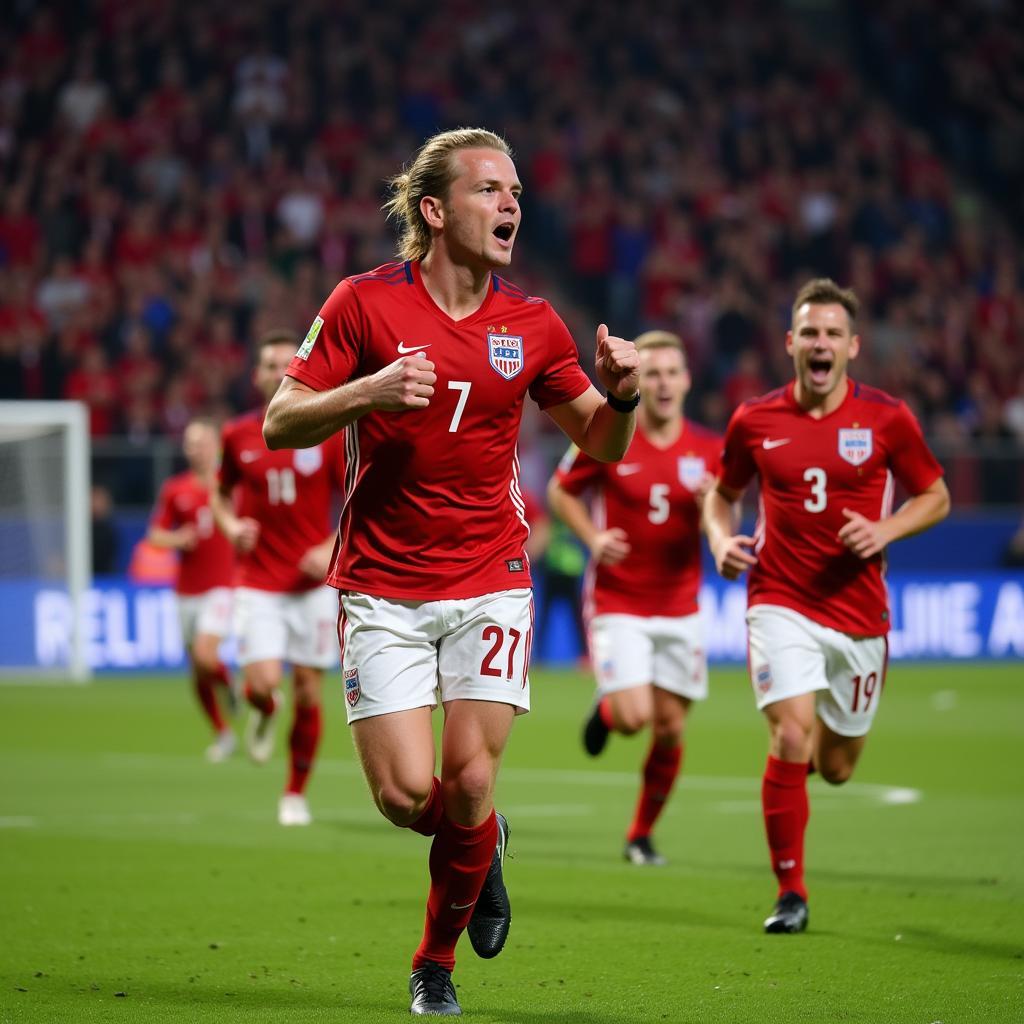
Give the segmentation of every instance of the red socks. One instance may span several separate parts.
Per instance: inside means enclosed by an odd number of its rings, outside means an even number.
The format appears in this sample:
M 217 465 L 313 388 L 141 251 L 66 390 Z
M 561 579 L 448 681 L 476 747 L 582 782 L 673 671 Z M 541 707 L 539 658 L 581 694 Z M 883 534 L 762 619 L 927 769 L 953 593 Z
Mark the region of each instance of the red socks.
M 780 896 L 784 891 L 793 891 L 806 901 L 807 893 L 804 883 L 804 837 L 809 816 L 809 806 L 806 787 L 809 764 L 785 762 L 769 755 L 762 783 L 762 803 L 767 837 L 773 870 L 778 880 Z
M 652 744 L 643 768 L 643 783 L 632 823 L 627 834 L 627 841 L 631 842 L 642 837 L 649 836 L 668 799 L 680 770 L 683 752 L 682 744 L 672 747 L 664 747 Z
M 464 827 L 441 815 L 430 851 L 429 864 L 431 880 L 423 939 L 413 958 L 412 967 L 415 971 L 427 961 L 438 963 L 450 971 L 455 966 L 455 947 L 462 932 L 468 924 L 492 861 L 497 839 L 497 822 L 493 811 L 484 822 L 476 826 Z M 439 802 L 439 785 L 436 789 Z
M 321 706 L 303 706 L 297 705 L 289 738 L 290 764 L 290 773 L 285 793 L 302 794 L 305 789 L 322 733 Z
M 615 731 L 615 725 L 610 697 L 606 696 L 599 701 L 598 708 L 598 713 L 601 720 L 605 726 L 609 731 Z
M 435 775 L 433 779 L 432 789 L 424 809 L 419 817 L 406 827 L 424 836 L 435 836 L 444 813 L 443 802 L 441 796 L 441 782 Z
M 215 674 L 194 670 L 193 677 L 196 694 L 205 715 L 217 733 L 224 732 L 227 726 L 216 699 L 216 687 L 218 683 L 218 678 Z

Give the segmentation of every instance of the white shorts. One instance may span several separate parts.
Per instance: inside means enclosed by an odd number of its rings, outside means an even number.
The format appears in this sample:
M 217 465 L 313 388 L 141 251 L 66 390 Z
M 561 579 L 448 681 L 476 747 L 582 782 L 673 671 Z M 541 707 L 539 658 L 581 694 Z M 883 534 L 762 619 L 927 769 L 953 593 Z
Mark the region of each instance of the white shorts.
M 516 589 L 460 600 L 403 602 L 343 591 L 339 629 L 348 722 L 425 706 L 456 699 L 483 700 L 513 705 L 519 714 L 530 710 L 528 667 L 533 635 L 533 605 L 531 589 Z
M 882 695 L 888 658 L 887 637 L 854 637 L 817 623 L 791 609 L 768 605 L 756 605 L 748 610 L 748 663 L 758 709 L 781 700 L 817 691 L 816 710 L 818 717 L 834 732 L 845 737 L 860 737 L 868 733 Z
M 597 615 L 590 621 L 589 640 L 599 694 L 603 695 L 650 683 L 664 690 L 692 700 L 704 700 L 708 692 L 707 664 L 698 614 L 678 617 L 647 617 L 616 613 Z
M 232 587 L 217 587 L 200 594 L 177 596 L 179 618 L 183 643 L 186 647 L 190 647 L 198 635 L 210 635 L 220 638 L 226 637 L 231 631 L 233 596 Z
M 336 637 L 338 611 L 337 594 L 333 588 L 323 585 L 301 593 L 280 593 L 242 587 L 237 588 L 235 594 L 235 630 L 238 640 L 238 661 L 242 666 L 266 660 L 280 660 L 305 667 L 327 669 L 338 665 Z

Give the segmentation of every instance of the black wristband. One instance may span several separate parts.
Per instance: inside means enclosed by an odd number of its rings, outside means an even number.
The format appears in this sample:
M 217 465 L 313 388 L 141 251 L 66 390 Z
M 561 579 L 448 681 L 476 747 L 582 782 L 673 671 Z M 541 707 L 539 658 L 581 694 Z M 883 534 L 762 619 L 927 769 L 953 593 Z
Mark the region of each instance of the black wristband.
M 630 399 L 624 400 L 618 398 L 610 392 L 605 397 L 610 408 L 619 413 L 627 414 L 634 411 L 637 407 L 640 401 L 640 394 L 639 391 Z

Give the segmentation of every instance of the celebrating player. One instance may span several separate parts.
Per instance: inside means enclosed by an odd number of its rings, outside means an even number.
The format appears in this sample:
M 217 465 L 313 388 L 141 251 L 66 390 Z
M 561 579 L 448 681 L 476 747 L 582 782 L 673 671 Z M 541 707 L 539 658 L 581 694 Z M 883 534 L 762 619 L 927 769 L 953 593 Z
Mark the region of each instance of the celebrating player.
M 729 580 L 749 569 L 747 620 L 751 682 L 770 731 L 770 748 L 762 788 L 762 805 L 772 865 L 778 881 L 778 901 L 764 925 L 766 932 L 800 932 L 809 922 L 804 878 L 804 838 L 809 812 L 805 781 L 812 767 L 829 783 L 840 784 L 851 778 L 882 695 L 886 669 L 889 614 L 883 574 L 886 545 L 931 527 L 947 514 L 950 500 L 940 467 L 926 445 L 916 421 L 904 403 L 847 377 L 847 363 L 858 354 L 861 339 L 852 331 L 858 305 L 855 295 L 826 278 L 808 282 L 796 297 L 785 348 L 794 362 L 795 378 L 789 385 L 743 404 L 733 415 L 726 434 L 720 482 L 704 502 L 705 525 L 718 571 Z M 733 533 L 736 504 L 755 475 L 760 481 L 761 511 L 754 537 Z M 892 514 L 894 477 L 911 497 Z
M 233 704 L 229 672 L 218 654 L 221 642 L 230 631 L 235 553 L 226 538 L 216 529 L 210 506 L 210 493 L 215 488 L 219 447 L 218 433 L 212 422 L 195 418 L 184 428 L 183 450 L 190 469 L 167 480 L 161 487 L 146 539 L 155 546 L 176 550 L 179 554 L 178 574 L 175 586 L 183 641 L 191 664 L 195 690 L 202 709 L 214 730 L 215 740 L 206 750 L 207 759 L 215 763 L 225 761 L 236 750 L 235 734 L 225 720 L 217 699 L 217 687 L 225 687 Z
M 592 556 L 585 587 L 585 610 L 589 625 L 591 656 L 597 677 L 598 699 L 582 733 L 585 750 L 594 757 L 604 749 L 611 731 L 632 735 L 652 724 L 652 742 L 643 768 L 641 793 L 626 837 L 625 858 L 638 866 L 665 864 L 650 838 L 679 773 L 683 754 L 682 739 L 689 705 L 707 696 L 707 670 L 698 616 L 697 594 L 700 581 L 700 504 L 718 469 L 721 439 L 684 419 L 682 406 L 691 384 L 681 338 L 665 331 L 649 331 L 635 340 L 640 362 L 638 429 L 622 462 L 609 466 L 571 448 L 548 485 L 550 506 L 590 549 Z M 592 491 L 590 509 L 582 497 Z
M 321 733 L 322 672 L 336 662 L 337 598 L 324 581 L 336 537 L 331 525 L 333 495 L 342 489 L 344 458 L 338 438 L 308 449 L 270 451 L 262 440 L 264 408 L 228 422 L 223 431 L 223 454 L 219 485 L 211 503 L 218 524 L 239 553 L 235 624 L 247 700 L 252 707 L 246 733 L 247 748 L 252 761 L 265 764 L 273 752 L 274 728 L 282 699 L 278 692 L 285 660 L 293 666 L 294 714 L 289 740 L 290 770 L 278 808 L 278 821 L 284 826 L 307 826 L 312 820 L 305 793 Z M 288 331 L 277 331 L 261 338 L 253 381 L 268 401 L 282 381 L 298 340 Z
M 635 346 L 598 328 L 596 363 L 607 401 L 589 384 L 568 331 L 547 302 L 527 295 L 493 271 L 508 266 L 520 221 L 520 185 L 506 142 L 486 130 L 462 129 L 427 140 L 405 172 L 393 179 L 389 210 L 402 223 L 401 261 L 342 281 L 326 301 L 269 409 L 263 432 L 272 447 L 312 445 L 344 429 L 350 487 L 341 520 L 341 541 L 328 578 L 341 591 L 343 668 L 349 721 L 374 801 L 389 821 L 433 838 L 429 858 L 431 880 L 423 939 L 413 958 L 410 988 L 413 1014 L 455 1015 L 461 1013 L 451 978 L 458 938 L 465 928 L 478 955 L 494 957 L 504 945 L 511 916 L 501 868 L 509 828 L 492 806 L 497 769 L 515 714 L 529 710 L 528 661 L 532 638 L 532 602 L 516 444 L 524 400 L 528 393 L 579 446 L 601 460 L 621 458 L 634 428 L 638 396 Z M 436 777 L 431 719 L 438 690 L 444 709 L 440 778 Z

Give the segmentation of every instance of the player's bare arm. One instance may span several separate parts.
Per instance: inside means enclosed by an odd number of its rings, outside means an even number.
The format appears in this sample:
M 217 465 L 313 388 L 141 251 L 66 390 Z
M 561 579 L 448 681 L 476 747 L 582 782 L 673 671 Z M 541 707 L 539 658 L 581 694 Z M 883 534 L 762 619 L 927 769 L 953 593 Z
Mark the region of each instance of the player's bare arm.
M 594 524 L 588 508 L 581 499 L 567 491 L 553 478 L 549 483 L 547 491 L 549 504 L 553 512 L 562 519 L 589 549 L 595 562 L 610 565 L 616 564 L 628 555 L 631 549 L 626 532 L 620 528 L 600 530 Z
M 753 537 L 734 532 L 739 510 L 738 504 L 742 492 L 734 491 L 720 484 L 708 491 L 703 503 L 703 523 L 718 572 L 727 580 L 737 579 L 743 572 L 757 564 L 757 557 L 750 552 L 755 542 Z
M 260 529 L 259 523 L 250 517 L 238 517 L 231 508 L 230 497 L 219 486 L 211 490 L 209 500 L 210 508 L 217 527 L 228 539 L 237 552 L 246 553 L 254 549 L 258 540 Z
M 322 582 L 326 579 L 334 549 L 336 536 L 333 532 L 320 543 L 309 549 L 303 554 L 298 563 L 299 570 L 312 578 Z
M 373 411 L 404 412 L 427 407 L 434 392 L 436 378 L 433 362 L 417 355 L 400 357 L 374 374 L 354 380 L 328 391 L 318 392 L 287 375 L 268 406 L 263 427 L 264 440 L 270 450 L 311 447 L 320 443 L 363 415 Z
M 618 462 L 627 450 L 635 429 L 636 419 L 635 410 L 624 412 L 613 409 L 594 387 L 589 389 L 572 401 L 546 410 L 548 414 L 577 446 L 593 458 L 605 462 Z M 639 356 L 632 342 L 609 335 L 607 325 L 601 324 L 597 330 L 596 370 L 599 381 L 609 394 L 621 402 L 632 402 L 638 394 Z
M 950 496 L 944 480 L 939 478 L 923 492 L 910 498 L 891 516 L 881 520 L 871 520 L 856 512 L 843 508 L 843 514 L 848 520 L 838 533 L 839 540 L 860 558 L 867 559 L 876 555 L 892 542 L 923 532 L 946 517 L 950 508 Z
M 186 523 L 175 529 L 166 529 L 154 526 L 149 529 L 146 536 L 147 541 L 157 547 L 165 548 L 182 551 L 192 551 L 198 543 L 198 536 L 195 526 L 190 523 Z

